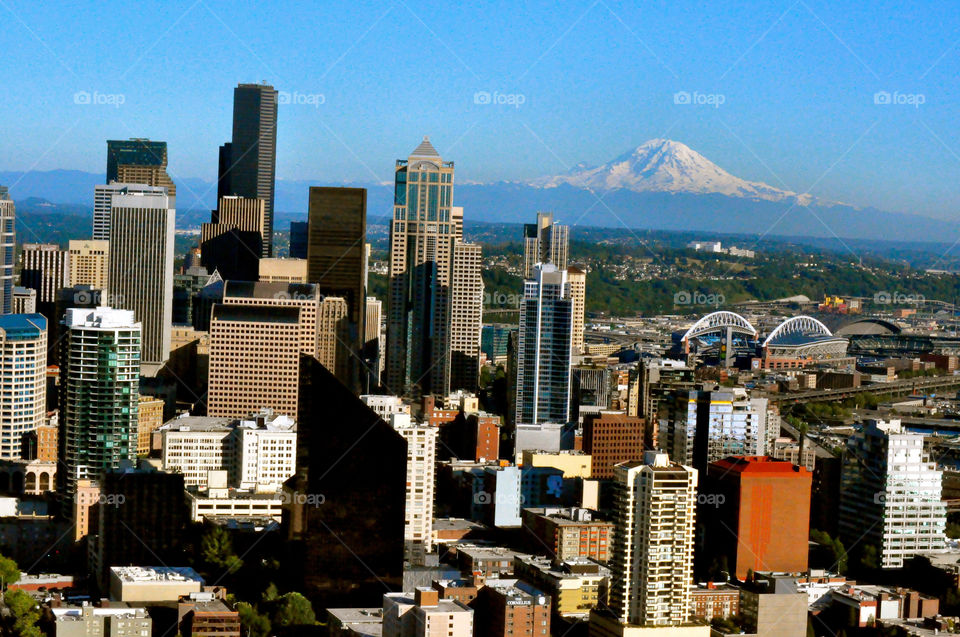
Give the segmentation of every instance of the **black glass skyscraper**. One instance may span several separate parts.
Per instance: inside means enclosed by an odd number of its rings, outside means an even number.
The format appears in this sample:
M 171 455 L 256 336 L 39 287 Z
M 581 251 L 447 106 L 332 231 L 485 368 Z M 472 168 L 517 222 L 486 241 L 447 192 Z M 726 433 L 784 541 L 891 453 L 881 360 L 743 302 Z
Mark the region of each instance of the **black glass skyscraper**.
M 162 141 L 154 141 L 134 138 L 126 140 L 108 140 L 107 164 L 106 169 L 106 184 L 119 179 L 119 166 L 123 165 L 142 166 L 152 166 L 167 167 L 167 143 Z
M 267 234 L 264 238 L 262 257 L 272 257 L 274 195 L 275 191 L 276 135 L 278 93 L 272 86 L 265 84 L 239 84 L 234 90 L 234 102 L 232 142 L 221 147 L 219 160 L 220 168 L 218 192 L 220 196 L 235 195 L 248 198 L 258 198 L 265 201 L 265 214 Z M 227 163 L 225 153 L 230 155 Z

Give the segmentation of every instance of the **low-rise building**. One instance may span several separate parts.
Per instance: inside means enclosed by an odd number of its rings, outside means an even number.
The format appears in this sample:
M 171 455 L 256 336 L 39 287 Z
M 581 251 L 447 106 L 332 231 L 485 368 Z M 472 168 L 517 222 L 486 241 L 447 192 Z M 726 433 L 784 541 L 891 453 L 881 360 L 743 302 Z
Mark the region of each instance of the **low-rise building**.
M 729 584 L 708 582 L 704 584 L 699 584 L 692 590 L 691 597 L 694 617 L 710 621 L 716 618 L 726 619 L 739 614 L 740 610 L 740 589 Z
M 607 605 L 610 576 L 609 569 L 593 561 L 581 558 L 561 561 L 538 556 L 521 556 L 514 559 L 514 570 L 516 577 L 531 584 L 551 597 L 553 608 L 553 612 L 562 617 L 580 619 L 588 618 L 590 610 Z
M 592 511 L 580 508 L 524 508 L 522 514 L 523 526 L 560 561 L 579 558 L 590 558 L 602 562 L 608 561 L 614 526 L 613 522 L 595 519 Z
M 513 637 L 525 636 L 546 637 L 550 635 L 551 610 L 551 601 L 548 595 L 524 581 L 513 579 L 489 579 L 470 606 L 476 611 L 477 634 L 487 637 Z
M 116 607 L 97 608 L 89 605 L 78 607 L 61 607 L 51 609 L 54 617 L 54 637 L 142 637 L 151 635 L 152 621 L 144 608 Z
M 109 588 L 111 600 L 126 602 L 161 602 L 178 601 L 181 597 L 200 592 L 203 586 L 203 578 L 190 567 L 159 567 L 114 566 L 110 568 Z
M 178 623 L 180 635 L 195 637 L 241 637 L 241 625 L 238 612 L 229 608 L 214 592 L 205 592 L 193 593 L 180 599 L 178 603 Z
M 419 587 L 412 593 L 388 593 L 384 595 L 382 637 L 431 637 L 441 635 L 447 637 L 474 637 L 474 611 L 459 602 L 440 598 L 437 589 Z

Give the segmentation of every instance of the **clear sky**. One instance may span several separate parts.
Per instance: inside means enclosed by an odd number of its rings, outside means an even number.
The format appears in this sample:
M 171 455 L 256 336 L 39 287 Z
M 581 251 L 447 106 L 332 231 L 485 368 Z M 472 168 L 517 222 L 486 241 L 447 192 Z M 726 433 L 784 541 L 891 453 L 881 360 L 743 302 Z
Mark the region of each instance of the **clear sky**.
M 105 169 L 105 139 L 138 136 L 168 141 L 171 173 L 176 177 L 216 178 L 217 147 L 230 137 L 232 89 L 238 82 L 267 81 L 294 97 L 279 109 L 277 177 L 329 183 L 387 180 L 395 158 L 406 156 L 427 133 L 443 156 L 458 162 L 458 180 L 516 180 L 560 172 L 580 161 L 600 164 L 653 137 L 681 140 L 737 176 L 845 202 L 956 219 L 960 216 L 960 84 L 960 13 L 955 2 L 823 1 L 819 0 L 504 2 L 409 0 L 367 2 L 170 0 L 163 2 L 47 2 L 0 0 L 0 44 L 4 90 L 0 110 L 0 170 Z M 704 103 L 675 104 L 678 91 Z M 78 92 L 102 103 L 76 104 Z

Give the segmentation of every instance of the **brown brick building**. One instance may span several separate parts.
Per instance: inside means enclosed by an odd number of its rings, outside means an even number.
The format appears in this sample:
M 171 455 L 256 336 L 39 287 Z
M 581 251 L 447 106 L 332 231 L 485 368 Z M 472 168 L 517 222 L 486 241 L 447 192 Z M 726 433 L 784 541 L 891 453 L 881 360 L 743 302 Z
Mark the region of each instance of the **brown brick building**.
M 479 590 L 477 597 L 469 606 L 474 609 L 476 634 L 486 637 L 545 637 L 550 636 L 551 605 L 549 596 L 522 581 L 513 579 L 506 580 L 502 579 L 490 582 Z
M 648 425 L 645 418 L 627 416 L 623 411 L 604 411 L 586 416 L 584 421 L 583 450 L 592 457 L 592 479 L 613 479 L 613 466 L 619 463 L 642 458 L 644 450 L 652 450 L 656 444 L 656 435 L 654 427 Z
M 536 539 L 535 541 L 540 548 L 546 547 L 553 556 L 562 561 L 580 558 L 591 558 L 601 562 L 607 562 L 609 558 L 610 543 L 614 532 L 614 523 L 608 521 L 593 519 L 590 511 L 583 509 L 544 509 L 528 508 L 522 510 L 522 524 Z

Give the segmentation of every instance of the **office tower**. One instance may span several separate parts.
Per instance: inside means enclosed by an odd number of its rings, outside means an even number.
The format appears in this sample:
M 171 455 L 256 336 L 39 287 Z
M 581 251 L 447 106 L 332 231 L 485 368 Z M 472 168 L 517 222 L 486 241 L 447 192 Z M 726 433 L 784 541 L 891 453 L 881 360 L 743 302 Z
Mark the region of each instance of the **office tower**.
M 290 222 L 289 257 L 297 259 L 308 259 L 309 222 Z
M 634 416 L 642 416 L 653 422 L 670 417 L 670 400 L 671 392 L 686 389 L 693 389 L 696 383 L 693 368 L 688 366 L 684 361 L 668 359 L 642 359 L 638 364 L 636 372 L 630 374 L 628 394 L 628 414 Z
M 766 455 L 767 436 L 766 431 L 768 401 L 764 398 L 750 399 L 742 389 L 732 391 L 716 389 L 712 391 L 680 390 L 675 392 L 674 406 L 669 418 L 661 419 L 661 430 L 658 436 L 658 444 L 674 461 L 691 465 L 704 472 L 708 464 L 732 455 L 753 456 Z
M 109 240 L 70 240 L 68 245 L 69 277 L 69 286 L 87 285 L 94 289 L 101 290 L 106 289 L 109 269 Z
M 567 268 L 569 227 L 553 223 L 553 214 L 548 212 L 537 212 L 537 224 L 524 224 L 524 279 L 533 278 L 535 265 L 539 263 L 550 263 L 562 270 Z
M 616 513 L 612 557 L 610 562 L 611 576 L 610 608 L 621 623 L 644 626 L 677 626 L 690 620 L 693 573 L 694 527 L 697 496 L 697 470 L 670 461 L 665 453 L 647 452 L 643 461 L 633 461 L 618 465 L 615 469 L 615 501 Z
M 881 568 L 900 568 L 911 555 L 945 548 L 946 506 L 942 499 L 942 473 L 924 450 L 924 435 L 919 433 L 906 433 L 898 419 L 887 421 L 869 420 L 847 440 L 842 469 L 839 514 L 840 538 L 847 544 L 857 543 L 878 548 Z
M 364 315 L 366 307 L 366 190 L 361 188 L 311 187 L 309 192 L 308 233 L 308 281 L 317 285 L 320 294 L 345 298 L 347 304 L 348 318 L 344 327 L 346 356 L 342 362 L 344 369 L 337 377 L 359 393 L 364 331 Z
M 313 357 L 301 356 L 298 429 L 298 474 L 286 483 L 284 490 L 288 497 L 284 506 L 283 530 L 289 551 L 286 576 L 292 587 L 302 592 L 318 607 L 379 606 L 385 589 L 398 590 L 403 582 L 407 444 L 403 437 L 369 408 Z M 325 494 L 326 500 L 322 506 L 310 506 L 295 494 Z
M 260 258 L 259 263 L 259 282 L 286 283 L 300 283 L 304 284 L 308 283 L 307 268 L 307 258 Z
M 106 179 L 107 184 L 115 182 L 146 185 L 166 188 L 168 196 L 175 198 L 177 188 L 166 172 L 167 160 L 167 142 L 152 141 L 148 139 L 133 138 L 128 140 L 108 140 Z
M 211 274 L 209 270 L 201 265 L 188 267 L 184 272 L 174 274 L 172 325 L 193 325 L 193 313 L 197 296 L 202 289 L 213 282 L 222 281 L 219 272 L 215 271 Z
M 482 250 L 479 244 L 456 242 L 454 246 L 449 296 L 450 302 L 449 351 L 446 359 L 449 370 L 449 390 L 454 391 L 461 389 L 474 391 L 478 388 L 480 367 L 480 342 L 481 338 L 484 288 L 481 272 L 482 264 Z
M 448 291 L 454 244 L 462 238 L 462 209 L 453 208 L 454 163 L 443 160 L 426 137 L 406 160 L 397 160 L 395 170 L 395 200 L 390 236 L 386 385 L 392 393 L 416 396 L 432 393 L 446 396 L 447 386 L 445 357 L 448 353 Z
M 37 291 L 37 301 L 42 307 L 46 307 L 54 303 L 59 289 L 70 286 L 69 273 L 69 256 L 67 251 L 61 250 L 57 244 L 44 244 L 26 243 L 22 245 L 21 285 Z
M 705 528 L 703 548 L 698 554 L 707 566 L 706 558 L 726 561 L 730 574 L 741 580 L 746 580 L 748 572 L 768 571 L 794 573 L 807 572 L 809 545 L 809 523 L 812 475 L 805 469 L 767 457 L 733 456 L 710 464 L 700 488 L 701 497 L 700 522 Z
M 278 93 L 272 86 L 265 84 L 239 84 L 234 90 L 234 102 L 232 142 L 221 147 L 218 196 L 235 195 L 250 199 L 261 199 L 264 203 L 263 247 L 260 256 L 267 257 L 273 256 L 274 199 L 275 195 L 276 139 Z
M 0 197 L 0 314 L 8 314 L 12 313 L 15 246 L 15 206 L 12 200 Z
M 584 353 L 585 316 L 586 272 L 578 267 L 572 266 L 567 268 L 568 278 L 571 290 L 571 298 L 573 302 L 572 325 L 572 345 L 574 353 Z
M 0 460 L 19 460 L 23 454 L 22 443 L 24 436 L 44 425 L 46 410 L 47 321 L 41 314 L 11 314 L 0 316 L 0 356 L 3 362 L 0 372 Z
M 524 281 L 524 295 L 521 305 L 518 345 L 516 399 L 516 424 L 565 423 L 570 420 L 570 385 L 572 301 L 570 297 L 570 287 L 565 271 L 551 264 L 534 266 L 532 279 Z
M 167 193 L 165 187 L 152 186 L 136 183 L 120 183 L 116 182 L 105 185 L 96 185 L 94 189 L 94 205 L 93 228 L 92 236 L 94 240 L 109 242 L 110 236 L 110 219 L 114 194 L 129 194 L 162 195 Z
M 201 229 L 201 264 L 211 272 L 215 270 L 226 280 L 257 281 L 259 273 L 259 260 L 264 250 L 263 243 L 266 230 L 265 202 L 259 199 L 229 196 L 218 199 L 218 208 L 211 213 L 211 222 L 202 224 Z
M 208 379 L 207 412 L 208 416 L 240 418 L 266 407 L 297 418 L 298 370 L 302 330 L 300 309 L 294 306 L 225 304 L 214 305 L 210 322 L 210 346 Z
M 65 496 L 71 496 L 79 479 L 98 479 L 103 471 L 118 468 L 122 460 L 131 460 L 136 458 L 141 344 L 141 324 L 134 321 L 134 311 L 100 307 L 93 309 L 67 308 L 63 322 L 60 362 L 59 458 L 63 465 L 57 473 L 59 491 Z
M 114 194 L 111 207 L 109 273 L 107 298 L 113 306 L 133 311 L 142 329 L 141 373 L 153 377 L 169 357 L 172 319 L 175 212 L 167 195 L 155 193 Z
M 405 520 L 404 540 L 406 557 L 416 563 L 422 563 L 424 554 L 433 552 L 433 529 L 436 489 L 436 451 L 439 429 L 430 425 L 413 422 L 409 414 L 392 414 L 391 425 L 403 437 L 407 444 L 406 473 Z
M 380 386 L 385 356 L 381 333 L 382 315 L 382 302 L 374 297 L 367 297 L 365 314 L 364 353 L 363 358 L 367 362 L 365 371 L 366 375 L 364 390 L 368 392 Z
M 164 400 L 155 397 L 140 395 L 138 401 L 138 412 L 137 429 L 138 433 L 137 446 L 137 456 L 144 456 L 149 455 L 151 448 L 151 440 L 153 432 L 163 425 L 163 418 Z
M 311 284 L 294 284 L 236 281 L 225 281 L 221 298 L 224 304 L 275 307 L 292 307 L 299 310 L 300 332 L 298 338 L 299 348 L 303 353 L 316 356 L 318 344 L 318 317 L 321 305 L 324 300 L 322 296 L 318 294 L 316 286 Z
M 316 357 L 344 383 L 349 377 L 353 358 L 347 345 L 348 333 L 349 312 L 346 300 L 340 297 L 326 297 L 321 300 L 317 316 L 317 342 Z
M 581 411 L 581 407 L 592 408 L 608 408 L 611 402 L 612 382 L 612 376 L 610 367 L 603 365 L 589 365 L 585 364 L 573 366 L 571 372 L 572 414 L 579 420 L 584 416 L 583 411 L 595 412 L 597 409 L 588 409 Z
M 37 312 L 37 293 L 34 289 L 18 286 L 14 286 L 12 294 L 12 310 L 14 314 L 32 314 Z
M 655 450 L 656 438 L 655 426 L 642 418 L 628 416 L 622 411 L 603 410 L 596 414 L 588 414 L 584 417 L 583 428 L 583 451 L 592 457 L 591 477 L 595 479 L 610 479 L 614 477 L 614 468 L 618 463 L 642 459 L 646 451 Z

